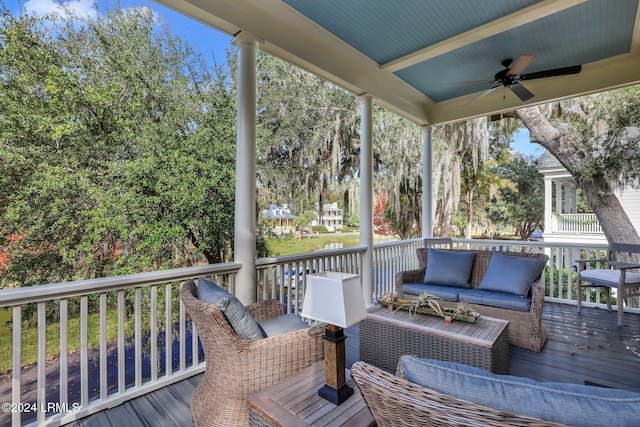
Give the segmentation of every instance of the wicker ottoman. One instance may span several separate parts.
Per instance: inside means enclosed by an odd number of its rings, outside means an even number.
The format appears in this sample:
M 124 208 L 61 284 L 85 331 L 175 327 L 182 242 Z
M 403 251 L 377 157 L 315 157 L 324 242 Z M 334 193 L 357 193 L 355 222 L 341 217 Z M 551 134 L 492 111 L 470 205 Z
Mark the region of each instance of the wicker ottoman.
M 360 346 L 360 360 L 395 373 L 400 356 L 406 354 L 446 361 L 458 362 L 500 374 L 509 374 L 509 350 L 508 321 L 481 316 L 475 323 L 455 321 L 446 324 L 441 317 L 422 314 L 409 315 L 407 311 L 402 310 L 388 311 L 385 307 L 377 306 L 369 310 L 368 318 L 362 321 L 359 326 Z

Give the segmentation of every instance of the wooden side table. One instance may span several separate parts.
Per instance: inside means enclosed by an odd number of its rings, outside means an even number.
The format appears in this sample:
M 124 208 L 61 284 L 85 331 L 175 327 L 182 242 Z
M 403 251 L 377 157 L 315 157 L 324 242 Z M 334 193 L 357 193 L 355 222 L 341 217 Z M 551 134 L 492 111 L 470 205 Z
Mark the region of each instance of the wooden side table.
M 359 427 L 376 425 L 372 415 L 365 403 L 359 390 L 352 382 L 347 370 L 347 383 L 354 388 L 354 394 L 343 403 L 338 406 L 320 397 L 317 392 L 325 383 L 324 361 L 320 361 L 299 373 L 280 382 L 249 397 L 250 423 L 251 427 L 266 426 L 272 427 L 317 426 L 348 426 Z

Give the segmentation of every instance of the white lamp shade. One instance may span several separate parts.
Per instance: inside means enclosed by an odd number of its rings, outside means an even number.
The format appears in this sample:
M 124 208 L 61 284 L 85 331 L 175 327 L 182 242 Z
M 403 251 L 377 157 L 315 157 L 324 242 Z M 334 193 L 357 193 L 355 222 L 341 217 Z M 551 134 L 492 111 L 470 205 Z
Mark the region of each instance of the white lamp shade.
M 353 325 L 366 318 L 367 316 L 359 275 L 354 274 L 326 271 L 319 273 L 307 275 L 307 285 L 301 315 L 302 317 L 345 328 Z

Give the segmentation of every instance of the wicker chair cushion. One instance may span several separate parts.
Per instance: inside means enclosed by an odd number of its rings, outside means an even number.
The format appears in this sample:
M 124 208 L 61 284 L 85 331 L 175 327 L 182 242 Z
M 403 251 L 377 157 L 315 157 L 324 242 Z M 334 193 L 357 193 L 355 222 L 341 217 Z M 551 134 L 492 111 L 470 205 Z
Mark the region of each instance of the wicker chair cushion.
M 476 254 L 475 252 L 456 252 L 446 251 L 429 248 L 427 258 L 427 267 L 425 273 L 424 282 L 431 285 L 448 286 L 463 288 L 469 288 L 471 272 Z
M 546 264 L 546 260 L 504 255 L 495 252 L 491 257 L 485 274 L 479 284 L 478 289 L 518 295 L 523 297 L 528 296 L 531 286 L 536 279 L 540 276 Z
M 522 297 L 518 295 L 502 293 L 501 292 L 489 291 L 478 289 L 471 289 L 461 291 L 458 296 L 460 301 L 475 304 L 479 304 L 487 306 L 503 308 L 524 311 L 529 311 L 531 305 L 532 299 L 527 297 Z
M 535 418 L 567 424 L 585 426 L 599 426 L 608 425 L 625 426 L 638 425 L 638 408 L 640 404 L 640 393 L 621 390 L 575 384 L 551 382 L 538 382 L 528 378 L 493 374 L 484 370 L 452 362 L 445 362 L 408 356 L 403 356 L 400 361 L 401 368 L 407 380 L 427 388 L 470 402 Z
M 298 315 L 290 313 L 260 322 L 259 321 L 259 326 L 262 330 L 264 337 L 267 337 L 279 335 L 286 333 L 295 331 L 309 327 L 309 325 L 302 320 Z
M 440 298 L 447 301 L 458 301 L 458 296 L 461 288 L 449 286 L 442 286 L 423 283 L 407 283 L 402 286 L 403 293 L 407 294 L 418 295 L 427 292 Z
M 258 324 L 240 301 L 234 296 L 214 283 L 208 280 L 200 278 L 198 282 L 197 291 L 197 298 L 202 301 L 215 305 L 221 310 L 237 334 L 244 339 L 253 340 L 264 338 L 261 330 Z

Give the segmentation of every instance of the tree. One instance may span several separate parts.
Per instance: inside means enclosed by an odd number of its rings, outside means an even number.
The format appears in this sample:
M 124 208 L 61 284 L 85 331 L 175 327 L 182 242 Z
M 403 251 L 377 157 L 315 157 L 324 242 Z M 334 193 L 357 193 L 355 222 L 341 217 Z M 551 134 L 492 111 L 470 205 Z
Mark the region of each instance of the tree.
M 536 168 L 535 161 L 532 157 L 524 157 L 520 155 L 516 155 L 507 162 L 496 165 L 494 170 L 503 180 L 498 193 L 492 200 L 488 212 L 489 217 L 496 223 L 513 226 L 516 230 L 518 236 L 523 240 L 527 240 L 536 228 L 541 228 L 544 221 L 544 180 Z
M 312 211 L 308 210 L 303 213 L 295 218 L 294 222 L 294 226 L 300 230 L 300 238 L 302 239 L 305 230 L 310 229 L 311 224 L 317 217 L 316 213 Z
M 546 116 L 539 107 L 528 107 L 517 111 L 517 116 L 530 131 L 531 141 L 539 143 L 550 151 L 575 179 L 599 220 L 607 240 L 611 242 L 630 243 L 640 243 L 640 238 L 613 191 L 625 185 L 640 187 L 640 112 L 638 108 L 640 104 L 640 86 L 635 86 L 580 98 L 557 106 L 553 111 L 563 113 L 557 115 L 561 121 L 555 125 L 550 121 L 551 115 Z
M 189 265 L 204 260 L 217 263 L 229 258 L 233 236 L 235 121 L 234 93 L 222 68 L 211 70 L 199 57 L 164 28 L 159 28 L 151 10 L 144 8 L 111 11 L 94 19 L 74 16 L 13 16 L 3 9 L 0 19 L 0 116 L 0 179 L 5 197 L 0 199 L 0 222 L 8 251 L 10 268 L 0 277 L 2 284 L 31 285 Z

